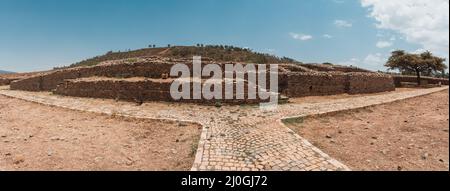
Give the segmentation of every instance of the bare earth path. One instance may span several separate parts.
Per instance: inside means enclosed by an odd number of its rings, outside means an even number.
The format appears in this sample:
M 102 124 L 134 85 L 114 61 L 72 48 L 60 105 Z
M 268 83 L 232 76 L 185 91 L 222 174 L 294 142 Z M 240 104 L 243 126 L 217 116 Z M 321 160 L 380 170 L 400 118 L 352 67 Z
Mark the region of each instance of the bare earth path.
M 281 123 L 280 118 L 299 117 L 326 113 L 358 108 L 385 103 L 420 96 L 447 89 L 448 87 L 443 88 L 423 89 L 411 91 L 389 93 L 380 95 L 357 97 L 326 101 L 318 103 L 300 103 L 280 105 L 275 111 L 267 111 L 261 110 L 257 107 L 243 107 L 235 106 L 216 108 L 205 106 L 197 106 L 182 104 L 158 103 L 146 103 L 139 107 L 131 103 L 117 102 L 110 100 L 106 100 L 66 97 L 56 96 L 49 93 L 35 93 L 5 90 L 0 90 L 0 94 L 34 102 L 76 110 L 130 117 L 153 119 L 167 119 L 196 122 L 200 123 L 203 127 L 196 158 L 192 170 L 309 170 L 349 170 L 346 166 L 330 157 L 312 145 L 305 139 L 299 136 Z
M 5 170 L 145 170 L 149 171 L 182 170 L 190 170 L 194 159 L 192 147 L 197 144 L 201 130 L 201 125 L 185 124 L 181 126 L 177 123 L 153 120 L 125 118 L 103 115 L 45 106 L 0 95 L 0 171 Z
M 354 170 L 387 170 L 392 171 L 403 170 L 407 171 L 414 170 L 430 170 L 449 171 L 449 91 L 447 90 L 412 99 L 404 100 L 389 104 L 380 105 L 366 108 L 324 116 L 312 117 L 287 123 L 289 127 L 331 156 L 344 163 Z

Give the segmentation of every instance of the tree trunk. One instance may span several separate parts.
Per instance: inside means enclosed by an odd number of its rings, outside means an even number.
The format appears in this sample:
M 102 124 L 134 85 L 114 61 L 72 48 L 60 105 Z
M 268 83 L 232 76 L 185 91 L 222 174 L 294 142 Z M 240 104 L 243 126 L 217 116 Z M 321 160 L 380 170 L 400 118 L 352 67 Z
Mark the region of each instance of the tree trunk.
M 420 87 L 421 84 L 421 76 L 420 71 L 416 70 L 417 78 L 417 82 Z

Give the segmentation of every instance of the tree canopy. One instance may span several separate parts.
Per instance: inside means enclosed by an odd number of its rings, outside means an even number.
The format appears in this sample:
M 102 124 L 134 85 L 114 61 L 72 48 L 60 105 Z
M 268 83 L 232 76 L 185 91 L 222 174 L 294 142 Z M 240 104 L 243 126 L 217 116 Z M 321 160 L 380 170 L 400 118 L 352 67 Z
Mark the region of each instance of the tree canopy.
M 394 69 L 398 69 L 402 72 L 415 73 L 417 76 L 418 84 L 421 84 L 421 75 L 426 74 L 430 74 L 436 72 L 441 72 L 448 68 L 444 63 L 446 59 L 435 56 L 430 52 L 428 51 L 418 54 L 408 53 L 402 50 L 396 50 L 398 51 L 393 51 L 391 56 L 385 66 L 392 70 Z

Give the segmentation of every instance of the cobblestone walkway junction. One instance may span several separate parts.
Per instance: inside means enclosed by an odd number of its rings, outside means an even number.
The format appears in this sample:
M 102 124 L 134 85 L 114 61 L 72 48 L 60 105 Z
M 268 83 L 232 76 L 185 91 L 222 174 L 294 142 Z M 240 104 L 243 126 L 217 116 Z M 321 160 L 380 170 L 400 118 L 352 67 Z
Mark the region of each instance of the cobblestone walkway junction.
M 281 105 L 275 110 L 267 111 L 251 106 L 225 106 L 220 108 L 187 104 L 165 103 L 145 103 L 140 106 L 130 103 L 111 100 L 65 97 L 59 96 L 46 92 L 39 93 L 8 90 L 6 86 L 0 89 L 0 94 L 6 96 L 51 106 L 55 106 L 74 110 L 130 117 L 164 120 L 175 120 L 180 123 L 193 122 L 201 124 L 203 128 L 195 160 L 192 169 L 193 171 L 214 170 L 261 171 L 326 171 L 349 170 L 345 165 L 330 157 L 282 124 L 282 119 L 295 118 L 353 109 L 392 102 L 428 94 L 448 89 L 447 87 L 400 92 L 393 92 L 384 94 L 333 100 L 319 103 L 287 104 Z

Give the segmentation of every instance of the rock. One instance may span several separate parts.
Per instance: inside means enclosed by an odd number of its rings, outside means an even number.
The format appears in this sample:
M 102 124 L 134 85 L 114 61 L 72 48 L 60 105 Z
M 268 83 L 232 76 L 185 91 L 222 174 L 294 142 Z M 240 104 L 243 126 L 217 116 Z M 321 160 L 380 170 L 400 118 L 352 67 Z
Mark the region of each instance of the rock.
M 443 159 L 439 159 L 439 163 L 440 162 L 444 163 L 445 161 Z
M 388 154 L 388 150 L 383 150 L 380 152 L 384 155 L 387 155 Z
M 180 142 L 178 139 L 174 142 L 178 142 L 176 143 Z
M 427 160 L 427 159 L 430 155 L 428 153 L 424 153 L 421 158 L 423 159 L 421 160 Z
M 179 122 L 178 125 L 180 127 L 184 127 L 188 126 L 188 124 L 184 122 Z
M 47 156 L 52 156 L 53 155 L 53 151 L 52 150 L 48 150 L 50 151 L 47 151 Z
M 6 135 L 1 135 L 0 137 L 2 138 L 6 138 L 8 136 Z
M 340 134 L 344 133 L 340 130 L 337 132 Z
M 53 141 L 58 141 L 62 139 L 58 137 L 57 137 L 51 137 L 50 140 Z
M 134 163 L 135 162 L 131 160 L 127 160 L 126 163 L 127 166 L 132 166 Z
M 101 162 L 103 159 L 103 157 L 97 157 L 93 159 L 95 160 L 94 161 L 97 163 Z
M 5 156 L 11 156 L 12 154 L 8 152 L 9 153 L 5 153 Z
M 327 135 L 325 136 L 327 139 L 331 139 L 333 137 L 331 135 Z
M 374 136 L 370 138 L 377 140 L 379 138 L 376 136 Z
M 14 157 L 13 160 L 13 164 L 17 165 L 24 162 L 25 161 L 24 157 L 19 155 L 19 156 Z
M 403 169 L 403 167 L 399 166 L 397 168 L 398 171 L 402 171 Z

